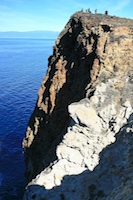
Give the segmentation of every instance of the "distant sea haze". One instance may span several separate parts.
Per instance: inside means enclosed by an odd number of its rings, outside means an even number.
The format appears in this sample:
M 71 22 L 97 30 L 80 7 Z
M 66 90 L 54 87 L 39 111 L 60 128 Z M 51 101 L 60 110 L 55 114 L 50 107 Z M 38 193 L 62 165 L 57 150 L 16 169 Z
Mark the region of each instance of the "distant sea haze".
M 7 32 L 0 32 L 0 38 L 31 38 L 46 39 L 53 39 L 57 38 L 57 37 L 59 34 L 59 32 L 51 31 L 30 31 L 24 32 L 14 31 L 11 31 Z

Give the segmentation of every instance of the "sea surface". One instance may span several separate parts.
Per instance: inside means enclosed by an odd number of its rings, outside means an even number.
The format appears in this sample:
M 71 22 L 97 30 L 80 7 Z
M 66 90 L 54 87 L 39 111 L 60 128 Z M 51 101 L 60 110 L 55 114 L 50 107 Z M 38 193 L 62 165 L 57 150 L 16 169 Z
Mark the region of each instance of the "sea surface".
M 37 99 L 37 93 L 43 79 L 46 73 L 48 64 L 48 58 L 52 53 L 55 39 L 45 40 L 47 39 L 0 39 L 0 200 L 22 200 L 25 187 L 27 183 L 24 177 L 25 166 L 24 162 L 24 158 L 22 146 L 22 141 L 25 134 L 26 129 L 28 121 L 33 110 Z

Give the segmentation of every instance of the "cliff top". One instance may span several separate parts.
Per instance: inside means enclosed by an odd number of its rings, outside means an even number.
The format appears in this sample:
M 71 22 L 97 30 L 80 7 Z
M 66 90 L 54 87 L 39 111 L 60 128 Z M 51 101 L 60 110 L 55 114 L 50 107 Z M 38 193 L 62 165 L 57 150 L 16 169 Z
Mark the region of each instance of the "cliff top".
M 78 11 L 80 12 L 77 12 L 70 17 L 70 19 L 58 37 L 57 42 L 65 35 L 74 33 L 75 37 L 77 37 L 81 32 L 81 36 L 83 32 L 85 36 L 87 36 L 92 33 L 90 32 L 95 32 L 95 34 L 101 36 L 100 33 L 103 35 L 103 33 L 110 33 L 112 36 L 112 32 L 113 33 L 115 37 L 119 38 L 119 36 L 124 38 L 132 38 L 133 32 L 133 19 L 123 18 L 108 15 L 104 14 L 93 14 L 86 12 Z
M 115 26 L 126 26 L 132 28 L 133 28 L 133 19 L 126 18 L 116 17 L 118 16 L 113 16 L 102 14 L 93 14 L 85 12 L 79 11 L 81 12 L 77 12 L 71 16 L 71 20 L 72 18 L 76 18 L 84 21 L 89 20 L 93 22 L 94 24 L 94 26 L 98 24 L 103 24 L 101 23 L 108 24 Z

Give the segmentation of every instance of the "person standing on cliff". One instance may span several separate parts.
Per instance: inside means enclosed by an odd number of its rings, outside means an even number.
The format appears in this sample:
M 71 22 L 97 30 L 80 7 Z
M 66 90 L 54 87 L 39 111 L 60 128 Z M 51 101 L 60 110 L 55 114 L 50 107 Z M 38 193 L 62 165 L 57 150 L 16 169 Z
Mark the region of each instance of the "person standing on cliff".
M 90 9 L 89 7 L 86 11 L 86 12 L 91 13 Z
M 108 15 L 108 11 L 106 9 L 105 14 L 106 15 Z
M 97 14 L 97 9 L 95 9 L 95 14 Z

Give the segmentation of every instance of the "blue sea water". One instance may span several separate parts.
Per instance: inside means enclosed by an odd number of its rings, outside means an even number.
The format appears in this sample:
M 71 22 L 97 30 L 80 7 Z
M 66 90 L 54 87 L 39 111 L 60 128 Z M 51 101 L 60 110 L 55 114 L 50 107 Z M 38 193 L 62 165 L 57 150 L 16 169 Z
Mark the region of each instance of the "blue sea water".
M 23 199 L 23 195 L 24 189 L 27 183 L 24 177 L 25 166 L 24 161 L 24 157 L 22 147 L 22 140 L 25 134 L 26 129 L 28 121 L 36 103 L 37 95 L 38 90 L 41 84 L 42 80 L 46 73 L 48 63 L 47 59 L 52 53 L 52 48 L 54 44 L 55 40 L 35 39 L 0 39 L 0 200 L 19 200 Z

